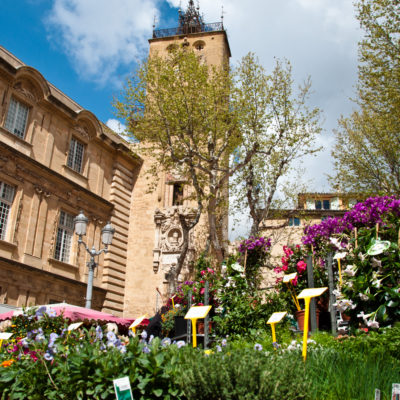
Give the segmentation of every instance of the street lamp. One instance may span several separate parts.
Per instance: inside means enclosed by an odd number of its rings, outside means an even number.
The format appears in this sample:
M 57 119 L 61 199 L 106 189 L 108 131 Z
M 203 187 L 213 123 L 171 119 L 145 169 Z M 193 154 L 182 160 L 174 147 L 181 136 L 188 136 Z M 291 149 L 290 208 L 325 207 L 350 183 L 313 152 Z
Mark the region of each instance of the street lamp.
M 115 230 L 109 221 L 104 227 L 101 232 L 102 234 L 102 242 L 106 247 L 97 251 L 94 246 L 90 250 L 86 243 L 82 240 L 82 236 L 86 236 L 86 231 L 88 220 L 88 218 L 84 215 L 83 211 L 80 211 L 79 215 L 74 218 L 75 232 L 79 237 L 78 241 L 78 245 L 83 244 L 86 250 L 90 255 L 90 261 L 86 264 L 89 268 L 88 283 L 87 285 L 86 302 L 85 308 L 91 308 L 93 281 L 94 270 L 97 265 L 94 258 L 102 253 L 107 253 L 109 244 L 111 245 L 113 237 Z

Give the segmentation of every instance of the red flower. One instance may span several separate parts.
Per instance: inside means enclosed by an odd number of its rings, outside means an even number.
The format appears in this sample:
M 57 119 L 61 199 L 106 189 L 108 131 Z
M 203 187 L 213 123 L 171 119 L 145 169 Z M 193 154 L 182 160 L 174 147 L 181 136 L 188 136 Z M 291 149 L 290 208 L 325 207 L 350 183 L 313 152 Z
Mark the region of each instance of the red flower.
M 297 286 L 298 281 L 298 277 L 296 274 L 296 276 L 292 281 L 293 286 Z
M 297 270 L 299 274 L 302 274 L 307 268 L 307 264 L 302 260 L 297 263 Z

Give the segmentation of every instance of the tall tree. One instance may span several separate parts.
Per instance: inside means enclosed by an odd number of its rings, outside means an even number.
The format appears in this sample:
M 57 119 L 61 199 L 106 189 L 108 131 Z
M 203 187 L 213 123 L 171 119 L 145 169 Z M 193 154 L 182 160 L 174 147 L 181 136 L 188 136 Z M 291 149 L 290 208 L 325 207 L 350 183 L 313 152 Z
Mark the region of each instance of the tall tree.
M 171 51 L 168 57 L 152 56 L 138 68 L 134 77 L 128 80 L 123 99 L 115 104 L 120 117 L 127 119 L 130 134 L 141 142 L 141 149 L 155 160 L 150 172 L 154 178 L 159 176 L 160 171 L 178 170 L 181 175 L 187 179 L 188 186 L 192 188 L 192 198 L 197 204 L 196 218 L 185 227 L 187 231 L 196 226 L 202 212 L 206 210 L 209 242 L 218 262 L 223 260 L 223 248 L 219 234 L 222 230 L 221 208 L 227 207 L 226 201 L 229 177 L 248 163 L 258 147 L 257 137 L 252 145 L 247 147 L 245 153 L 240 161 L 231 165 L 229 157 L 240 144 L 243 137 L 240 122 L 242 115 L 242 106 L 249 107 L 245 96 L 234 72 L 227 67 L 207 66 L 191 51 L 184 48 Z M 183 262 L 181 254 L 177 267 L 179 271 Z
M 359 44 L 359 65 L 356 103 L 359 108 L 349 117 L 340 119 L 339 128 L 336 134 L 336 144 L 333 152 L 336 174 L 331 180 L 338 188 L 351 191 L 373 193 L 383 192 L 387 193 L 400 194 L 400 2 L 396 0 L 358 0 L 356 4 L 357 16 L 365 35 Z
M 243 84 L 242 88 L 246 95 L 241 122 L 244 129 L 244 139 L 237 151 L 236 159 L 239 163 L 250 149 L 255 140 L 259 141 L 259 146 L 255 155 L 245 166 L 237 171 L 232 182 L 231 190 L 234 194 L 236 208 L 242 210 L 248 207 L 252 221 L 251 234 L 256 235 L 263 226 L 271 208 L 281 208 L 282 202 L 277 199 L 278 186 L 288 174 L 294 161 L 308 154 L 312 154 L 320 150 L 315 144 L 316 137 L 321 132 L 320 121 L 320 110 L 316 108 L 308 108 L 307 103 L 310 94 L 311 82 L 309 78 L 295 94 L 290 62 L 277 60 L 272 74 L 268 75 L 258 63 L 253 54 L 250 54 L 243 59 L 239 69 L 240 80 Z

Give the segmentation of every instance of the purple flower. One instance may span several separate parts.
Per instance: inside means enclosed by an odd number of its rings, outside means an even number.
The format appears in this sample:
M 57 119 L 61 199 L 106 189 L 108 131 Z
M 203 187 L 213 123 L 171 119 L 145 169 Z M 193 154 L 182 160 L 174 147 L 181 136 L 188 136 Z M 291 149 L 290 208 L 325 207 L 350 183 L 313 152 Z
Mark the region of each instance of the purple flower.
M 144 329 L 144 331 L 142 331 L 141 336 L 142 339 L 145 340 L 147 339 L 147 333 Z
M 151 352 L 150 348 L 146 345 L 145 347 L 144 345 L 142 352 L 147 354 Z
M 50 361 L 54 359 L 53 355 L 49 352 L 48 351 L 43 355 L 45 356 L 43 356 L 45 360 Z
M 95 329 L 96 335 L 96 339 L 100 341 L 103 339 L 103 332 L 101 326 L 97 325 Z
M 56 317 L 57 314 L 55 310 L 50 308 L 49 309 L 48 311 L 47 309 L 47 315 L 50 317 Z
M 254 346 L 254 350 L 261 351 L 262 351 L 263 348 L 261 344 L 256 343 Z
M 46 312 L 46 306 L 43 306 L 39 307 L 35 314 L 35 315 L 37 318 L 41 318 Z
M 180 348 L 186 345 L 185 341 L 181 340 L 176 343 L 176 344 L 178 348 Z
M 117 339 L 115 333 L 111 331 L 107 332 L 106 336 L 108 340 L 108 341 L 113 343 L 116 342 Z
M 222 347 L 225 347 L 227 344 L 227 339 L 222 339 L 221 344 Z
M 162 347 L 166 347 L 170 345 L 171 343 L 171 339 L 169 338 L 164 338 L 161 342 Z
M 48 346 L 51 347 L 53 347 L 56 340 L 59 336 L 58 334 L 53 332 L 53 333 L 50 334 Z

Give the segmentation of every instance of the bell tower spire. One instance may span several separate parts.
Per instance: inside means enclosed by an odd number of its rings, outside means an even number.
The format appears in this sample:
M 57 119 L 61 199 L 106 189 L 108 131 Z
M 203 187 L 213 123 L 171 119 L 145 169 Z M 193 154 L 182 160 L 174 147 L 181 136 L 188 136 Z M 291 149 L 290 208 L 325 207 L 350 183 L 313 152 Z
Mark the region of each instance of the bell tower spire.
M 193 0 L 189 0 L 188 7 L 185 13 L 179 12 L 179 28 L 181 33 L 184 34 L 202 32 L 204 27 L 204 23 L 199 11 L 199 5 L 195 6 Z
M 222 10 L 222 15 L 221 22 L 206 23 L 200 12 L 198 1 L 188 0 L 186 10 L 183 10 L 180 4 L 178 11 L 178 26 L 174 28 L 158 29 L 153 28 L 153 37 L 149 40 L 150 46 L 150 56 L 154 51 L 161 55 L 167 54 L 174 48 L 178 46 L 184 46 L 193 49 L 199 56 L 203 62 L 212 65 L 228 65 L 231 54 L 227 35 L 223 23 L 223 17 L 224 13 Z

